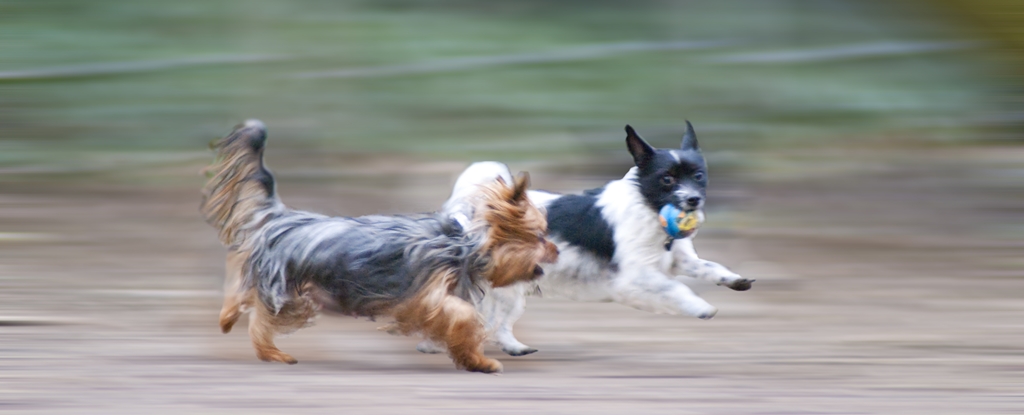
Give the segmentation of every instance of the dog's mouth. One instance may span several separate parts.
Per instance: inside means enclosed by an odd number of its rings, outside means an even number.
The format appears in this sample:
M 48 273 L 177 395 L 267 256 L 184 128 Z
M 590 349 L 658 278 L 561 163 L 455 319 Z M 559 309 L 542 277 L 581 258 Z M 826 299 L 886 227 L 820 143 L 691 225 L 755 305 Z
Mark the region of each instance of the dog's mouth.
M 691 203 L 687 203 L 686 201 L 672 201 L 671 204 L 681 211 L 685 213 L 689 213 L 703 209 L 703 202 L 701 201 L 695 204 Z
M 545 241 L 543 246 L 541 248 L 540 259 L 539 257 L 538 262 L 552 264 L 558 261 L 559 251 L 557 246 L 549 241 Z
M 691 236 L 703 222 L 703 213 L 696 208 L 686 211 L 679 209 L 677 204 L 665 204 L 659 212 L 659 222 L 662 228 L 671 239 L 681 239 Z
M 685 203 L 672 203 L 672 205 L 679 209 L 683 213 L 687 214 L 700 211 L 703 211 L 704 205 L 703 203 L 698 203 L 697 205 L 693 205 Z
M 688 193 L 684 194 L 675 194 L 670 203 L 682 212 L 688 213 L 699 210 L 704 206 L 705 198 L 703 195 L 697 195 L 693 193 Z

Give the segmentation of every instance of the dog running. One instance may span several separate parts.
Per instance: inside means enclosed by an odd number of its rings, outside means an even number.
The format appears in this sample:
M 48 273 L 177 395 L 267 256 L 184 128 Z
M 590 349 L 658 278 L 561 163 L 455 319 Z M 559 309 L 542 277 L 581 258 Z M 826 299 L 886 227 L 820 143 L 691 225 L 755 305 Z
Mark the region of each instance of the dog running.
M 485 327 L 473 304 L 486 291 L 533 280 L 544 273 L 539 263 L 553 263 L 559 255 L 554 244 L 546 239 L 545 215 L 527 199 L 528 175 L 522 173 L 514 180 L 509 176 L 481 182 L 474 189 L 474 214 L 459 221 L 442 214 L 394 216 L 331 217 L 287 208 L 276 195 L 274 178 L 262 163 L 267 133 L 263 123 L 250 119 L 213 145 L 218 157 L 206 172 L 211 176 L 202 192 L 201 213 L 227 248 L 225 298 L 219 321 L 222 331 L 227 334 L 242 314 L 250 310 L 249 333 L 258 359 L 293 364 L 298 361 L 275 346 L 274 337 L 309 325 L 321 309 L 362 317 L 392 317 L 395 321 L 385 328 L 393 334 L 419 334 L 446 349 L 458 369 L 488 373 L 501 372 L 501 363 L 482 354 L 482 343 L 486 337 Z
M 692 243 L 698 226 L 704 219 L 703 210 L 708 182 L 707 167 L 692 126 L 688 121 L 679 149 L 657 149 L 651 146 L 629 125 L 625 126 L 627 147 L 635 164 L 623 178 L 580 194 L 557 194 L 541 191 L 528 191 L 530 200 L 546 210 L 549 234 L 560 252 L 557 264 L 545 267 L 547 274 L 535 281 L 488 290 L 478 305 L 494 342 L 506 353 L 516 357 L 538 351 L 518 341 L 511 328 L 525 310 L 525 297 L 532 294 L 555 295 L 580 301 L 615 302 L 650 312 L 677 315 L 689 315 L 704 319 L 713 318 L 718 311 L 680 281 L 690 277 L 705 280 L 740 291 L 749 289 L 754 280 L 741 277 L 720 264 L 698 258 Z M 457 219 L 472 215 L 480 184 L 502 177 L 508 180 L 511 176 L 507 166 L 496 161 L 471 164 L 458 178 L 451 197 L 441 210 Z M 444 347 L 427 339 L 416 347 L 425 354 L 442 352 Z M 692 224 L 681 227 L 674 220 L 685 217 Z

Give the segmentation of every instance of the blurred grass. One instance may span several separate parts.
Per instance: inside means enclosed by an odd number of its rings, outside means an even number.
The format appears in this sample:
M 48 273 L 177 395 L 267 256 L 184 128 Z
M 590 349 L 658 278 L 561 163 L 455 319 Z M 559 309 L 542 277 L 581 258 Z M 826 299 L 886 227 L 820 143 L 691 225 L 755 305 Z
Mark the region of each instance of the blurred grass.
M 188 159 L 243 118 L 261 118 L 269 125 L 275 149 L 334 152 L 393 152 L 452 159 L 557 159 L 573 154 L 621 150 L 621 127 L 629 122 L 660 146 L 674 145 L 684 119 L 694 121 L 706 149 L 749 150 L 849 143 L 956 142 L 1013 138 L 1003 127 L 1019 121 L 1019 105 L 1006 102 L 997 58 L 946 16 L 918 2 L 790 1 L 733 0 L 714 2 L 520 1 L 245 1 L 8 0 L 0 7 L 0 166 L 12 171 L 43 165 L 42 169 L 116 168 L 120 159 L 148 162 Z M 578 47 L 673 41 L 722 41 L 718 46 L 688 50 L 626 51 L 597 58 L 498 64 L 421 73 L 400 71 L 405 66 L 467 58 L 561 53 Z M 910 44 L 906 52 L 856 54 L 829 58 L 828 50 L 894 43 Z M 305 77 L 301 74 L 369 68 L 366 77 Z M 812 59 L 785 59 L 790 51 L 806 51 Z M 782 56 L 770 61 L 750 60 L 750 53 Z

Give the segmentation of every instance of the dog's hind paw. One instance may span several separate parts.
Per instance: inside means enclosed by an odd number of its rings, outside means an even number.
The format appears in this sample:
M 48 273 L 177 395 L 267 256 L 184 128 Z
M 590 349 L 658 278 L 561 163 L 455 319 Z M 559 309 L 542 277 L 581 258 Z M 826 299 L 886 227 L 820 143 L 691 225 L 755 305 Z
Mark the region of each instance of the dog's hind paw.
M 401 335 L 402 333 L 397 323 L 394 322 L 378 327 L 377 330 L 386 332 L 391 335 Z
M 714 318 L 718 311 L 718 309 L 714 307 L 711 307 L 711 309 L 699 314 L 696 314 L 695 317 L 696 317 L 703 320 L 708 320 Z
M 291 365 L 298 363 L 297 359 L 296 359 L 290 355 L 279 350 L 267 350 L 265 351 L 257 351 L 257 357 L 261 360 L 267 362 L 278 362 L 285 363 Z
M 241 308 L 237 306 L 233 307 L 225 307 L 221 312 L 219 323 L 222 333 L 225 334 L 229 333 L 242 314 Z
M 220 327 L 223 334 L 228 334 L 232 330 L 233 326 L 235 323 L 235 321 L 223 321 L 223 319 L 220 323 Z
M 416 345 L 416 350 L 422 353 L 429 354 L 439 354 L 447 352 L 446 348 L 433 342 L 428 340 L 425 340 Z
M 511 356 L 515 356 L 515 357 L 528 355 L 534 353 L 535 353 L 539 350 L 531 347 L 525 346 L 522 348 L 502 348 L 502 351 Z
M 737 291 L 745 291 L 751 289 L 752 285 L 756 280 L 752 279 L 741 278 L 741 279 L 734 280 L 724 284 L 721 284 L 731 289 Z

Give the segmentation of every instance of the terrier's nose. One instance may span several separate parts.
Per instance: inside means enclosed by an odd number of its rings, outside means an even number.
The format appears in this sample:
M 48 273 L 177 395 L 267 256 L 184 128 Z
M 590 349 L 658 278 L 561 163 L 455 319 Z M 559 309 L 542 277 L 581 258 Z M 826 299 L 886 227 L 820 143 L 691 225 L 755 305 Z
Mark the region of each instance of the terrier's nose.
M 545 241 L 544 251 L 541 258 L 539 262 L 546 263 L 555 263 L 558 259 L 559 254 L 559 250 L 556 245 L 549 241 Z
M 686 203 L 690 206 L 695 207 L 699 205 L 702 199 L 702 198 L 698 196 L 693 196 L 695 197 L 690 197 L 686 199 Z

